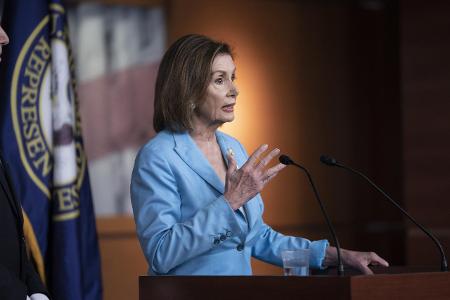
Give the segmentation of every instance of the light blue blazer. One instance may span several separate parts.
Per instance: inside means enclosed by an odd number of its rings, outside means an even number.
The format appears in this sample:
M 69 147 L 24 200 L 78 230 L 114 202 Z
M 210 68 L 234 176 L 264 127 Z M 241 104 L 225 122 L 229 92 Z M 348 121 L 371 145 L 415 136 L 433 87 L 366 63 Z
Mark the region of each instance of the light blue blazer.
M 280 252 L 285 249 L 311 248 L 310 267 L 320 269 L 328 244 L 327 240 L 313 241 L 296 237 L 285 236 L 275 231 L 265 224 L 262 218 L 263 210 L 263 201 L 259 194 L 244 205 L 245 214 L 238 210 L 234 212 L 224 197 L 224 184 L 219 178 L 207 160 L 188 133 L 176 133 L 162 130 L 141 149 L 136 159 L 131 182 L 131 197 L 138 237 L 149 266 L 149 274 L 158 275 L 252 275 L 251 256 L 272 264 L 282 266 Z M 233 150 L 238 167 L 242 166 L 246 161 L 248 156 L 242 145 L 236 139 L 217 131 L 216 136 L 224 159 L 229 148 Z

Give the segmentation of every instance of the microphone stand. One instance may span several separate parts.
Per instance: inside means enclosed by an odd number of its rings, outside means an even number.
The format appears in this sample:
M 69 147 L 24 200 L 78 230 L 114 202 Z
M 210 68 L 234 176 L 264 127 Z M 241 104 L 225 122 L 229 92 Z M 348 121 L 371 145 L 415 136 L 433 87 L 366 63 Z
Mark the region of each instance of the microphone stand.
M 339 276 L 344 276 L 344 268 L 341 257 L 341 248 L 336 234 L 333 226 L 324 207 L 312 178 L 308 170 L 304 167 L 296 163 L 286 155 L 280 155 L 279 160 L 282 164 L 289 165 L 293 165 L 299 168 L 305 172 L 308 178 L 311 185 L 316 198 L 318 202 L 332 236 L 334 242 L 336 246 L 337 254 L 337 262 L 338 260 L 337 272 Z
M 369 183 L 373 187 L 378 191 L 393 205 L 402 212 L 405 216 L 425 233 L 435 244 L 439 250 L 441 257 L 441 272 L 448 272 L 448 265 L 446 257 L 444 252 L 442 246 L 436 237 L 427 229 L 419 223 L 406 211 L 395 201 L 385 192 L 372 181 L 365 175 L 357 170 L 350 167 L 344 165 L 338 162 L 333 158 L 328 156 L 322 155 L 320 158 L 321 162 L 329 166 L 336 166 L 344 169 L 361 177 Z

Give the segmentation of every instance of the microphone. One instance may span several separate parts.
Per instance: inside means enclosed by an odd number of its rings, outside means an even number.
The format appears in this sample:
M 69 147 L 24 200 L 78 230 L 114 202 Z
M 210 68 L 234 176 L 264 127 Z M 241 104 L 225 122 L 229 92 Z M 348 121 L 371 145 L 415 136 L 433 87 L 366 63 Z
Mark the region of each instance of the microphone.
M 342 263 L 341 254 L 341 250 L 339 242 L 333 226 L 324 207 L 314 183 L 310 174 L 308 170 L 304 167 L 296 163 L 290 158 L 286 155 L 282 154 L 279 158 L 280 163 L 287 165 L 293 165 L 303 170 L 306 174 L 308 178 L 320 207 L 332 236 L 333 239 L 336 246 L 337 252 L 338 267 L 337 269 L 338 275 L 343 276 L 344 274 L 344 268 Z
M 321 155 L 320 160 L 323 163 L 329 166 L 334 166 L 342 168 L 352 173 L 356 174 L 364 179 L 373 187 L 383 195 L 387 200 L 404 214 L 411 221 L 425 233 L 435 244 L 439 250 L 441 257 L 441 271 L 444 272 L 448 271 L 448 266 L 446 257 L 442 246 L 436 237 L 427 229 L 419 223 L 384 191 L 366 176 L 360 172 L 350 167 L 344 165 L 338 162 L 332 157 L 325 155 Z

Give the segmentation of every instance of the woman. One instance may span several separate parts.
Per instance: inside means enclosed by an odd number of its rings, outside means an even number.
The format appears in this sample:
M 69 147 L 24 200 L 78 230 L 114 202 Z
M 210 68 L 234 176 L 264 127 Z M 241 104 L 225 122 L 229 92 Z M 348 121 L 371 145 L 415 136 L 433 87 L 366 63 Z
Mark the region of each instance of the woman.
M 249 157 L 241 144 L 235 139 L 217 130 L 223 123 L 234 121 L 234 109 L 238 92 L 235 82 L 235 67 L 231 50 L 227 44 L 214 41 L 202 35 L 188 35 L 179 39 L 168 49 L 160 65 L 155 90 L 154 128 L 159 133 L 141 149 L 136 159 L 131 186 L 131 195 L 138 236 L 149 265 L 149 274 L 192 275 L 252 275 L 250 256 L 278 266 L 282 265 L 280 254 L 283 249 L 311 248 L 310 267 L 321 268 L 336 264 L 336 251 L 326 240 L 312 241 L 296 237 L 285 236 L 273 230 L 262 221 L 263 202 L 259 192 L 286 166 L 279 164 L 271 168 L 265 168 L 280 151 L 275 149 L 264 155 L 269 146 L 263 144 Z M 343 250 L 343 259 L 346 264 L 358 268 L 365 273 L 370 273 L 367 264 L 388 264 L 375 254 Z

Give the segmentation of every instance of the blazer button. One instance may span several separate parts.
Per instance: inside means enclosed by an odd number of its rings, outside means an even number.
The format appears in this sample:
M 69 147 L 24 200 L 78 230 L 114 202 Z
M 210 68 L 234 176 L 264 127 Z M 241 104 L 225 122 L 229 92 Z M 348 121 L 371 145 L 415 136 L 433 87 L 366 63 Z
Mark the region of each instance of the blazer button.
M 236 247 L 237 251 L 243 251 L 244 247 L 244 244 L 240 244 Z
M 217 238 L 215 238 L 213 243 L 216 245 L 218 245 L 220 242 L 221 241 Z
M 231 237 L 232 233 L 230 230 L 227 230 L 226 232 L 226 236 L 229 237 Z
M 221 236 L 220 234 L 220 239 L 221 241 L 225 241 L 226 239 L 226 235 L 222 234 Z

